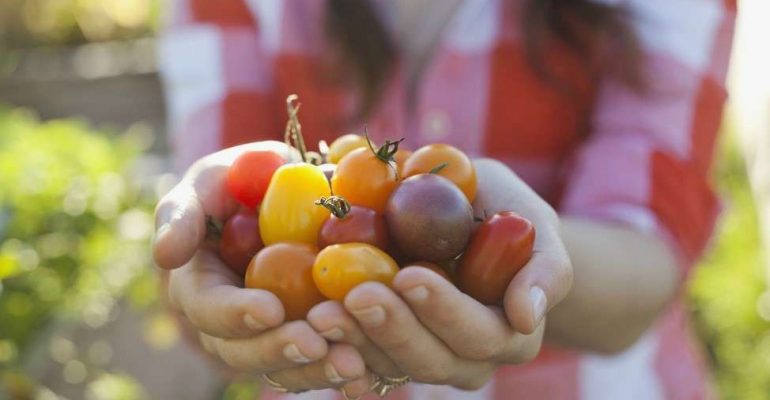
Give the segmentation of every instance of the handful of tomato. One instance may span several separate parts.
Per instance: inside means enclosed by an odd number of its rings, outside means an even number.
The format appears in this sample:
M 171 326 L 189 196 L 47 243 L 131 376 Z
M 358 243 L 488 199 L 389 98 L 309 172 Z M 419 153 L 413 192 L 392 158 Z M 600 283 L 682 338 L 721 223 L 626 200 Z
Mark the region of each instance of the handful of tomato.
M 244 274 L 245 287 L 269 290 L 281 300 L 286 310 L 286 320 L 302 319 L 313 306 L 327 299 L 342 300 L 352 288 L 365 281 L 377 281 L 389 285 L 401 266 L 419 266 L 431 269 L 454 283 L 465 292 L 485 304 L 501 303 L 507 284 L 532 256 L 535 233 L 532 223 L 513 212 L 499 212 L 482 220 L 474 217 L 471 205 L 476 195 L 476 174 L 473 162 L 461 151 L 447 144 L 431 144 L 410 152 L 399 148 L 400 141 L 388 141 L 377 149 L 367 137 L 349 134 L 340 137 L 330 145 L 324 160 L 335 164 L 317 165 L 306 160 L 289 162 L 273 152 L 255 151 L 243 153 L 230 167 L 227 185 L 229 194 L 241 203 L 244 211 L 226 220 L 220 243 L 220 254 L 227 265 L 238 274 Z M 299 129 L 290 120 L 286 138 L 292 135 L 302 157 L 306 153 Z M 290 105 L 290 118 L 297 118 Z

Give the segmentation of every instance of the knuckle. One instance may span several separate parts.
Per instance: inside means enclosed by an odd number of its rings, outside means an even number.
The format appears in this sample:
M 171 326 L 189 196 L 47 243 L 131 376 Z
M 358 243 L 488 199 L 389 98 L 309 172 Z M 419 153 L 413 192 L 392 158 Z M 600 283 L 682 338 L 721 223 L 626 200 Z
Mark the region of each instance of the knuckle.
M 458 349 L 458 353 L 461 357 L 473 360 L 489 360 L 497 358 L 501 354 L 503 347 L 502 343 L 499 340 L 492 338 L 485 340 L 480 340 L 474 343 L 470 346 L 461 350 Z

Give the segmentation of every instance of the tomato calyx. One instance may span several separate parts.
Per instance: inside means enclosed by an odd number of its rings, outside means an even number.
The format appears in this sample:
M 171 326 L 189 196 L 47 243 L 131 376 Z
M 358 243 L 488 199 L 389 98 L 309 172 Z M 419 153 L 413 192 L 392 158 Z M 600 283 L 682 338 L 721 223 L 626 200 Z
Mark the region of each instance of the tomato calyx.
M 322 197 L 318 200 L 316 200 L 314 204 L 327 208 L 334 216 L 340 219 L 344 219 L 351 211 L 351 206 L 349 202 L 340 196 L 330 196 L 328 197 Z
M 370 149 L 377 159 L 385 163 L 394 170 L 396 177 L 396 181 L 401 180 L 398 171 L 395 165 L 395 155 L 398 151 L 400 143 L 406 139 L 404 138 L 394 141 L 388 140 L 386 139 L 384 144 L 375 150 L 368 133 L 367 129 L 365 127 L 365 138 Z

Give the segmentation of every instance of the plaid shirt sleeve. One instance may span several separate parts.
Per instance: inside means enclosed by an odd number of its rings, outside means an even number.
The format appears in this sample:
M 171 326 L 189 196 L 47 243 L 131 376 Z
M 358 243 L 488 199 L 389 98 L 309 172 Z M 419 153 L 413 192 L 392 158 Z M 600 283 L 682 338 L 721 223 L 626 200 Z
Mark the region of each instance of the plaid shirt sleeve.
M 169 133 L 177 170 L 183 170 L 200 157 L 221 148 L 236 144 L 245 136 L 253 140 L 273 138 L 279 129 L 268 106 L 273 84 L 272 61 L 276 46 L 272 39 L 276 23 L 275 12 L 281 10 L 277 1 L 246 2 L 242 0 L 172 0 L 168 24 L 160 43 L 160 65 L 165 88 L 169 122 Z
M 680 256 L 685 272 L 705 247 L 711 236 L 720 205 L 709 178 L 716 135 L 720 125 L 723 104 L 727 96 L 724 85 L 736 10 L 734 0 L 722 1 L 668 0 L 664 1 L 630 0 L 626 4 L 635 15 L 635 27 L 641 42 L 645 57 L 643 68 L 648 85 L 648 93 L 639 93 L 610 77 L 602 84 L 592 122 L 593 130 L 591 139 L 584 144 L 569 167 L 566 189 L 560 206 L 563 213 L 615 221 L 668 237 Z

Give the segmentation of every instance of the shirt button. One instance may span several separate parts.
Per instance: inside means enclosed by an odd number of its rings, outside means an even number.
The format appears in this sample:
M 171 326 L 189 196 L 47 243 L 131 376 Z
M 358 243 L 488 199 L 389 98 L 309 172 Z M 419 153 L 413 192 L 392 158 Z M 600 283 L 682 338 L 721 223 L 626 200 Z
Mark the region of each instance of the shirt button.
M 451 125 L 451 121 L 448 114 L 441 110 L 430 110 L 424 114 L 421 128 L 422 134 L 428 142 L 433 142 L 445 139 L 449 134 Z

